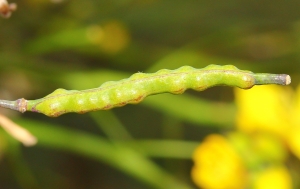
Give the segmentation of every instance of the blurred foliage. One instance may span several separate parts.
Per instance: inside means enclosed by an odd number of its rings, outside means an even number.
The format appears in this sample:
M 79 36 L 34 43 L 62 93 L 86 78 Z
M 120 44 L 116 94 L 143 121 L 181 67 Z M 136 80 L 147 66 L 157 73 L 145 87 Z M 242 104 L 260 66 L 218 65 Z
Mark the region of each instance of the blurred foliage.
M 0 99 L 14 100 L 19 98 L 34 99 L 47 95 L 57 88 L 76 89 L 78 90 L 97 87 L 105 81 L 123 79 L 136 72 L 153 72 L 163 68 L 172 69 L 185 65 L 201 68 L 209 64 L 233 64 L 239 68 L 259 72 L 286 73 L 292 75 L 292 87 L 276 88 L 259 87 L 261 91 L 233 92 L 233 88 L 217 87 L 201 92 L 188 91 L 182 95 L 172 95 L 168 94 L 151 96 L 139 105 L 131 105 L 107 111 L 83 114 L 69 114 L 56 118 L 49 118 L 42 115 L 31 113 L 21 114 L 6 110 L 0 112 L 10 117 L 33 133 L 39 140 L 37 146 L 28 148 L 24 147 L 1 130 L 0 135 L 0 188 L 103 188 L 161 188 L 184 189 L 210 186 L 211 178 L 210 174 L 215 174 L 220 181 L 219 186 L 211 186 L 219 189 L 227 185 L 237 188 L 280 188 L 298 188 L 300 175 L 299 146 L 299 116 L 298 104 L 299 92 L 294 91 L 299 82 L 300 22 L 299 1 L 290 1 L 286 2 L 266 0 L 259 1 L 239 0 L 218 1 L 170 0 L 119 0 L 107 1 L 85 0 L 30 0 L 16 1 L 18 8 L 9 19 L 0 19 Z M 196 148 L 193 158 L 201 179 L 193 174 L 194 185 L 191 178 L 192 154 Z M 229 170 L 231 178 L 222 177 L 220 170 L 224 173 Z M 225 148 L 211 148 L 206 146 L 218 146 L 219 142 Z M 204 152 L 196 156 L 198 148 Z M 198 166 L 198 156 L 202 166 Z M 226 149 L 232 155 L 226 154 Z

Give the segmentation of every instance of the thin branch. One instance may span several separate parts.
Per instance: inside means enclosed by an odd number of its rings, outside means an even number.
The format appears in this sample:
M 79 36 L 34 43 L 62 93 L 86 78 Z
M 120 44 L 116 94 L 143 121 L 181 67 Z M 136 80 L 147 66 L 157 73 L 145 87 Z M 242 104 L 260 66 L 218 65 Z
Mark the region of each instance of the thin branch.
M 5 116 L 0 114 L 0 124 L 7 133 L 8 133 L 17 140 L 21 142 L 26 146 L 32 146 L 36 144 L 37 142 L 37 141 L 36 137 L 32 135 L 29 131 L 15 123 Z

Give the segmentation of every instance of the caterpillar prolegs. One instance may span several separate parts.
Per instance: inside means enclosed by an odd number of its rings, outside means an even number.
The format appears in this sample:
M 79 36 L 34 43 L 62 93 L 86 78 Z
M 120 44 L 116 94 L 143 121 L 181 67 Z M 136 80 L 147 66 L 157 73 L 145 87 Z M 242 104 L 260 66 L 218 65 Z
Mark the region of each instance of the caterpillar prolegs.
M 234 66 L 230 65 L 222 66 L 214 65 L 210 65 L 202 69 L 198 69 L 188 66 L 184 66 L 175 70 L 170 70 L 164 69 L 157 72 L 148 74 L 144 73 L 137 73 L 126 79 L 118 81 L 109 81 L 96 88 L 79 91 L 73 90 L 58 89 L 43 98 L 35 100 L 30 100 L 20 99 L 13 101 L 0 100 L 0 106 L 22 112 L 29 111 L 42 113 L 48 116 L 55 117 L 59 116 L 65 113 L 73 112 L 82 113 L 99 110 L 105 110 L 130 104 L 135 104 L 140 102 L 146 97 L 154 94 L 165 93 L 180 94 L 189 89 L 193 89 L 197 91 L 201 91 L 213 86 L 222 85 L 238 87 L 244 89 L 249 89 L 255 85 L 273 84 L 286 85 L 290 84 L 291 80 L 290 75 L 282 74 L 254 73 L 250 71 L 240 70 Z

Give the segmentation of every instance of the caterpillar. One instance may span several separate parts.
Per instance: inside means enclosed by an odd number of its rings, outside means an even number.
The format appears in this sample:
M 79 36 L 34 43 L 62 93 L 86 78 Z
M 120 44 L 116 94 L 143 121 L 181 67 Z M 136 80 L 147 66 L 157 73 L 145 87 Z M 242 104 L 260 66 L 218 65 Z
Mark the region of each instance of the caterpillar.
M 197 91 L 202 91 L 212 86 L 223 85 L 237 87 L 244 89 L 249 89 L 256 85 L 272 84 L 287 85 L 291 83 L 290 75 L 282 74 L 254 73 L 250 71 L 240 70 L 234 66 L 230 65 L 221 66 L 217 65 L 210 65 L 202 69 L 198 69 L 188 66 L 184 66 L 174 70 L 163 69 L 155 73 L 145 74 L 147 73 L 137 73 L 126 79 L 118 81 L 111 81 L 103 83 L 100 87 L 81 91 L 73 90 L 57 89 L 52 93 L 42 98 L 35 100 L 27 100 L 23 98 L 14 101 L 0 100 L 0 107 L 8 108 L 22 112 L 29 111 L 41 113 L 51 117 L 56 117 L 69 112 L 83 113 L 91 111 L 101 110 L 105 110 L 130 104 L 135 104 L 141 102 L 146 96 L 162 93 L 180 94 L 189 89 L 193 89 Z

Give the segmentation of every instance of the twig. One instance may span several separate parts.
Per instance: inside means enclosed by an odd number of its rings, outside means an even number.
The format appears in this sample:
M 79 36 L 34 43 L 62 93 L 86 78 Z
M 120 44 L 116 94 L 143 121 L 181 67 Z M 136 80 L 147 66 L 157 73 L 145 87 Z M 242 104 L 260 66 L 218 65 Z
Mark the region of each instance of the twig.
M 37 141 L 36 137 L 32 135 L 29 131 L 15 123 L 5 116 L 4 116 L 0 114 L 0 124 L 3 128 L 8 133 L 13 137 L 24 144 L 26 146 L 32 146 L 36 144 L 37 142 Z

